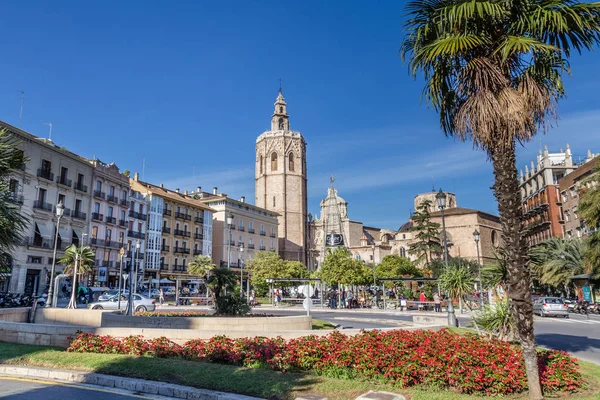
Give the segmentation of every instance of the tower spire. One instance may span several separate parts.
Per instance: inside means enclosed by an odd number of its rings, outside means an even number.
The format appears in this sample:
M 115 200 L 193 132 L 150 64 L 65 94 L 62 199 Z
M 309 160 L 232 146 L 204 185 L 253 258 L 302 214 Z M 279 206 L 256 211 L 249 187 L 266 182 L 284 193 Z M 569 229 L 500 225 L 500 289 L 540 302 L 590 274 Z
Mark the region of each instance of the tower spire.
M 289 131 L 289 116 L 287 113 L 287 104 L 282 94 L 281 86 L 280 86 L 278 95 L 274 104 L 274 112 L 272 116 L 271 131 Z

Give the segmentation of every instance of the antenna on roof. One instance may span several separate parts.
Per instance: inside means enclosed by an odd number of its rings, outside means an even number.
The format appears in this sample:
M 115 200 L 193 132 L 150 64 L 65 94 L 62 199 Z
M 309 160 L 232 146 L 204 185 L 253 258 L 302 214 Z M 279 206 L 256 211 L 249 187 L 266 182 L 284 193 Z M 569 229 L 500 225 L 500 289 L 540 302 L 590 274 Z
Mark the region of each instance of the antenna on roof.
M 49 126 L 49 135 L 48 140 L 51 141 L 52 141 L 52 123 L 45 123 L 43 124 Z
M 22 127 L 23 106 L 24 104 L 24 90 L 17 90 L 21 95 L 20 113 L 19 126 L 20 127 Z

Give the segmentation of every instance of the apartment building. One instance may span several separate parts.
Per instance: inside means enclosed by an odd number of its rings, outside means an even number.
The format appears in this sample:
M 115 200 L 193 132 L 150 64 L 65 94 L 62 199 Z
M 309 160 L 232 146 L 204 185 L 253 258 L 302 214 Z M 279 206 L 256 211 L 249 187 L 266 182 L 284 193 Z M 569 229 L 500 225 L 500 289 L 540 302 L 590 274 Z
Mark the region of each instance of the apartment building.
M 120 249 L 127 246 L 129 217 L 127 213 L 129 205 L 129 178 L 120 172 L 118 167 L 114 163 L 106 164 L 99 160 L 89 161 L 93 168 L 93 181 L 92 199 L 90 209 L 89 245 L 96 251 L 96 261 L 88 282 L 88 286 L 103 286 L 114 287 L 118 286 L 118 277 L 121 264 Z
M 12 133 L 19 142 L 18 146 L 28 161 L 18 170 L 13 171 L 9 180 L 11 198 L 20 208 L 21 214 L 29 218 L 23 241 L 18 243 L 13 253 L 10 282 L 8 288 L 11 292 L 41 295 L 49 283 L 55 240 L 57 247 L 57 258 L 62 257 L 66 248 L 72 244 L 79 245 L 89 230 L 89 216 L 93 167 L 87 160 L 55 144 L 50 140 L 37 137 L 1 121 L 0 127 Z M 60 202 L 64 207 L 64 213 L 60 220 L 57 237 L 57 225 L 56 206 Z M 57 272 L 62 271 L 62 266 L 57 265 Z
M 126 257 L 129 263 L 135 258 L 137 271 L 141 271 L 137 276 L 138 282 L 144 279 L 145 275 L 145 252 L 147 248 L 147 229 L 149 217 L 149 202 L 146 195 L 140 192 L 130 188 L 129 201 L 128 221 L 127 224 L 128 228 L 127 235 Z M 138 252 L 136 249 L 138 242 L 140 246 Z
M 244 196 L 239 200 L 229 198 L 226 194 L 218 193 L 216 186 L 212 194 L 204 192 L 199 188 L 194 193 L 202 202 L 214 210 L 213 221 L 213 263 L 218 266 L 229 266 L 233 268 L 239 268 L 241 260 L 245 263 L 260 251 L 273 251 L 279 254 L 278 227 L 278 213 L 246 203 Z M 232 218 L 232 223 L 229 227 L 226 221 L 229 214 Z M 298 260 L 302 260 L 302 254 L 298 254 Z
M 600 157 L 596 154 L 592 154 L 589 149 L 584 163 L 575 170 L 564 177 L 559 181 L 560 199 L 562 206 L 562 217 L 561 221 L 565 238 L 579 238 L 588 236 L 590 231 L 598 229 L 600 227 L 588 227 L 578 213 L 578 208 L 581 195 L 584 193 L 588 186 L 585 181 L 600 164 Z
M 145 277 L 158 279 L 162 276 L 187 275 L 187 266 L 194 256 L 203 255 L 212 256 L 212 226 L 214 210 L 185 192 L 169 190 L 162 185 L 158 186 L 140 180 L 137 172 L 130 181 L 131 189 L 145 196 L 149 204 L 147 231 L 147 240 L 145 260 Z

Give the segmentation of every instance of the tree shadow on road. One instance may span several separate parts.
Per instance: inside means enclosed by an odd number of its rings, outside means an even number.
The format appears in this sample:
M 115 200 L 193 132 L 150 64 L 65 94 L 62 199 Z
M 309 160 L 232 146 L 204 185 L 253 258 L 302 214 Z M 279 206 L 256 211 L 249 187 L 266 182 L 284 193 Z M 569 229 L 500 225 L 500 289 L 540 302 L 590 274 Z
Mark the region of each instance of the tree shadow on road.
M 544 333 L 536 335 L 537 344 L 545 347 L 563 350 L 570 353 L 581 352 L 592 350 L 596 350 L 600 351 L 600 339 L 596 339 L 585 336 L 579 336 L 562 334 L 552 333 Z

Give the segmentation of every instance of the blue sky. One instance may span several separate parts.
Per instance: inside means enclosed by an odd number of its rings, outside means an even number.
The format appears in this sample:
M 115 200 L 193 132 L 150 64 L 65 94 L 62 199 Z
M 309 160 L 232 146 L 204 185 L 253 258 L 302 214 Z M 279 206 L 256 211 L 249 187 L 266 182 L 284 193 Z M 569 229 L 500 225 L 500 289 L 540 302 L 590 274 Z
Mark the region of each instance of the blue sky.
M 187 190 L 199 185 L 209 190 L 214 186 L 234 197 L 254 197 L 254 143 L 257 136 L 268 128 L 280 77 L 293 129 L 302 131 L 308 144 L 309 212 L 317 213 L 319 200 L 325 196 L 329 175 L 335 175 L 338 190 L 349 204 L 349 216 L 368 225 L 397 229 L 409 216 L 415 194 L 440 187 L 458 194 L 458 205 L 496 213 L 497 207 L 490 188 L 494 178 L 484 153 L 473 151 L 471 145 L 445 138 L 439 129 L 437 115 L 420 101 L 422 82 L 411 78 L 397 53 L 403 36 L 403 1 L 183 1 L 27 2 L 3 1 L 0 75 L 4 81 L 0 88 L 0 119 L 19 126 L 20 88 L 26 92 L 22 128 L 39 136 L 48 136 L 47 121 L 53 124 L 53 141 L 85 156 L 116 162 L 122 170 L 140 171 L 145 158 L 145 180 Z M 565 78 L 569 97 L 561 103 L 559 126 L 519 150 L 519 168 L 530 162 L 542 144 L 556 151 L 568 142 L 576 156 L 584 156 L 588 148 L 600 153 L 600 120 L 597 71 L 600 60 L 599 52 L 573 58 L 572 76 Z

